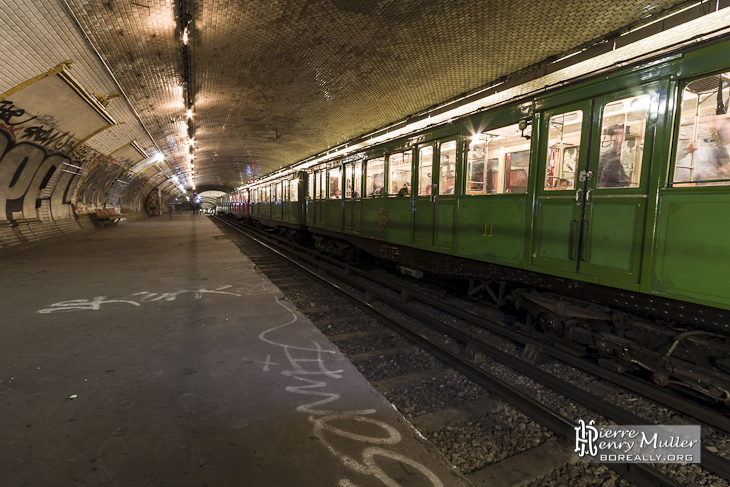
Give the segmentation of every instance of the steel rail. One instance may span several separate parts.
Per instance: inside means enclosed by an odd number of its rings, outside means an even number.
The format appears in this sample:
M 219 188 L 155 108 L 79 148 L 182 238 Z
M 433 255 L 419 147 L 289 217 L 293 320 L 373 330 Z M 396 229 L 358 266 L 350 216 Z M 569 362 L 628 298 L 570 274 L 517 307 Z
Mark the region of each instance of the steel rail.
M 620 424 L 642 424 L 648 420 L 621 409 L 586 391 L 554 377 L 514 356 L 505 353 L 467 334 L 434 320 L 431 316 L 406 307 L 404 310 L 412 315 L 417 314 L 421 320 L 433 327 L 453 336 L 464 343 L 469 343 L 503 363 L 583 405 Z M 323 260 L 334 265 L 342 270 L 343 275 L 337 278 L 397 309 L 405 307 L 403 302 L 347 279 L 351 275 L 357 275 L 400 292 L 404 296 L 417 299 L 426 304 L 469 321 L 473 320 L 487 324 L 485 328 L 507 337 L 515 337 L 516 341 L 528 340 L 544 349 L 544 343 L 505 328 L 495 321 L 482 318 L 427 296 L 328 257 L 320 255 L 310 249 L 265 233 L 267 239 L 280 245 L 285 244 L 291 252 L 321 271 L 333 274 L 311 259 Z M 730 480 L 730 460 L 702 447 L 701 454 L 703 467 L 721 477 Z M 554 348 L 550 347 L 550 352 L 558 359 L 572 362 L 600 372 L 602 377 L 608 377 L 611 372 Z M 712 411 L 696 406 L 704 417 L 716 417 L 718 423 L 723 424 L 727 419 Z M 665 392 L 655 390 L 654 393 L 660 393 L 675 402 L 690 402 Z M 639 389 L 641 382 L 615 373 L 624 382 L 634 381 L 631 385 Z M 655 400 L 643 391 L 638 389 L 639 394 Z M 316 273 L 312 274 L 326 282 L 330 282 Z M 310 257 L 298 255 L 294 248 Z
M 219 220 L 244 234 L 249 238 L 330 287 L 363 310 L 374 315 L 397 331 L 483 387 L 496 393 L 507 402 L 531 418 L 565 439 L 572 438 L 578 424 L 542 404 L 524 393 L 485 371 L 471 361 L 450 350 L 438 342 L 376 307 L 370 301 L 373 296 L 384 302 L 383 297 L 395 307 L 413 315 L 413 309 L 404 308 L 404 303 L 371 289 L 360 290 L 366 287 L 347 278 L 347 272 L 337 278 L 349 285 L 366 293 L 367 298 L 360 298 L 347 291 L 338 283 L 322 275 L 317 271 L 329 273 L 315 262 L 301 256 L 296 256 L 318 270 L 313 270 L 260 239 L 227 222 Z M 607 466 L 636 485 L 658 487 L 678 487 L 682 485 L 648 465 L 637 463 L 612 463 Z M 628 424 L 639 424 L 643 420 L 626 411 L 620 410 L 611 404 L 608 408 L 620 418 L 634 418 L 639 419 Z M 576 389 L 584 396 L 589 393 L 567 383 L 566 385 Z M 603 408 L 606 402 L 596 397 L 597 404 Z M 437 322 L 433 318 L 429 317 L 429 322 Z

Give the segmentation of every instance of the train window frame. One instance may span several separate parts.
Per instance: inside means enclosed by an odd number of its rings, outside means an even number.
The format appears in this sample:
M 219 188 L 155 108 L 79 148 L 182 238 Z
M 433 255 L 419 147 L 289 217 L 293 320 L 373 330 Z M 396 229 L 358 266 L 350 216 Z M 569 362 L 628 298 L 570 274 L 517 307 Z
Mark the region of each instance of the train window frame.
M 595 186 L 596 190 L 636 189 L 641 187 L 646 157 L 646 140 L 648 127 L 651 123 L 651 115 L 652 95 L 648 92 L 642 92 L 608 100 L 600 106 L 599 116 L 600 124 L 598 149 L 599 153 L 595 168 Z
M 299 178 L 295 178 L 288 181 L 289 189 L 289 202 L 299 202 L 299 182 L 300 182 Z
M 675 119 L 671 160 L 671 169 L 667 185 L 672 188 L 727 188 L 730 184 L 730 107 L 730 70 L 721 70 L 687 80 L 681 84 L 678 92 L 677 109 Z M 717 89 L 711 92 L 713 80 L 717 78 L 722 89 L 717 98 Z M 688 134 L 683 128 L 685 119 L 692 121 L 692 133 Z M 693 100 L 688 96 L 688 91 L 696 93 L 697 98 Z M 702 114 L 701 105 L 711 108 Z M 688 101 L 694 101 L 695 106 L 687 105 Z M 699 178 L 694 171 L 702 170 Z M 688 107 L 692 113 L 684 113 Z M 711 114 L 714 107 L 715 113 Z M 694 89 L 689 87 L 695 85 Z
M 450 138 L 439 140 L 437 145 L 438 153 L 438 196 L 450 196 L 457 194 L 458 175 L 460 169 L 459 158 L 459 137 L 450 137 Z M 444 147 L 453 144 L 454 161 L 452 163 L 449 159 L 445 160 L 449 170 L 444 178 Z
M 320 200 L 324 200 L 326 196 L 325 191 L 326 186 L 325 182 L 327 179 L 327 173 L 326 169 L 322 168 L 315 171 L 316 175 L 315 193 L 316 195 L 315 199 Z
M 410 196 L 411 192 L 411 185 L 413 170 L 413 159 L 412 150 L 396 152 L 388 155 L 387 160 L 388 184 L 391 190 L 388 194 L 389 197 L 399 197 Z M 397 172 L 402 172 L 408 175 L 405 177 Z M 399 185 L 403 182 L 404 186 Z
M 513 123 L 497 125 L 486 129 L 467 138 L 467 151 L 465 159 L 464 182 L 463 194 L 467 196 L 491 196 L 503 194 L 524 194 L 528 193 L 528 188 L 532 151 L 532 126 L 521 121 Z M 519 182 L 524 184 L 513 184 L 514 171 L 521 172 Z M 514 148 L 509 152 L 504 148 Z M 521 188 L 515 192 L 513 188 Z M 481 165 L 481 172 L 477 169 Z
M 383 197 L 387 182 L 385 178 L 386 176 L 386 160 L 385 156 L 380 156 L 367 159 L 364 164 L 365 168 L 365 174 L 364 181 L 365 185 L 364 196 L 366 198 L 374 198 Z M 375 175 L 379 175 L 382 182 L 377 183 Z M 370 169 L 379 169 L 379 171 L 373 174 Z M 375 184 L 379 185 L 376 189 Z
M 327 199 L 342 199 L 342 174 L 341 167 L 337 166 L 328 169 L 327 174 Z M 338 197 L 334 194 L 336 190 L 340 190 L 340 194 Z M 333 179 L 335 180 L 333 185 Z
M 307 172 L 307 193 L 305 196 L 305 200 L 313 200 L 315 195 L 315 175 L 314 171 Z
M 431 196 L 434 182 L 433 181 L 433 177 L 434 173 L 433 166 L 435 158 L 435 147 L 433 143 L 426 143 L 428 144 L 419 145 L 417 153 L 418 161 L 417 167 L 418 175 L 418 196 Z M 427 166 L 423 166 L 424 157 L 423 156 L 424 151 L 430 152 L 430 164 Z M 429 168 L 426 178 L 423 177 L 424 168 Z
M 353 188 L 355 188 L 355 193 L 353 193 L 352 199 L 358 200 L 362 198 L 363 192 L 363 177 L 364 165 L 362 160 L 357 160 L 353 162 Z
M 580 171 L 581 143 L 584 136 L 583 130 L 586 117 L 590 117 L 590 113 L 586 113 L 583 109 L 574 109 L 563 112 L 552 114 L 547 121 L 547 131 L 543 148 L 547 148 L 545 156 L 541 185 L 541 191 L 575 191 L 578 181 L 578 175 Z M 566 116 L 574 115 L 581 114 L 577 119 L 568 121 L 577 126 L 579 131 L 566 136 L 564 130 L 560 130 L 559 142 L 552 139 L 554 131 L 553 119 L 563 116 L 562 126 L 567 125 Z M 568 188 L 561 188 L 561 183 L 569 174 L 573 174 L 572 181 L 568 178 Z M 570 136 L 570 140 L 567 144 L 563 141 Z M 557 170 L 559 174 L 552 173 L 550 169 Z M 577 142 L 573 141 L 577 137 Z M 553 158 L 556 153 L 557 157 Z
M 353 191 L 353 162 L 348 162 L 343 164 L 343 180 L 344 186 L 343 199 L 352 199 Z

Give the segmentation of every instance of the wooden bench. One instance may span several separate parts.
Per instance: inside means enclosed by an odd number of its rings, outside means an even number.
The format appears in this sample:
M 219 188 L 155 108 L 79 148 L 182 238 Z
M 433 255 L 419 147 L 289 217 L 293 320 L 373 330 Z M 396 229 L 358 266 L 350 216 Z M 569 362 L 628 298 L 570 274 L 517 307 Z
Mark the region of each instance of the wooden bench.
M 108 208 L 104 209 L 99 209 L 95 210 L 95 218 L 101 228 L 102 227 L 117 224 L 121 220 L 127 216 L 123 214 L 120 214 L 116 208 Z

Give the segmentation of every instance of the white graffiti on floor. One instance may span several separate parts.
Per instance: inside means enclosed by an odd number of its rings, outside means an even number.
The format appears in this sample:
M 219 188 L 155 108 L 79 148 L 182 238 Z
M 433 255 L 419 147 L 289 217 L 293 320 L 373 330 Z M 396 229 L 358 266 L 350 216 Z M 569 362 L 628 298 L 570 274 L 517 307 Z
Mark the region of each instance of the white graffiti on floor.
M 116 303 L 124 303 L 136 306 L 141 306 L 141 303 L 163 301 L 175 301 L 180 295 L 192 292 L 194 299 L 201 299 L 204 294 L 220 294 L 237 296 L 241 296 L 241 293 L 225 291 L 223 290 L 232 288 L 231 284 L 211 290 L 207 289 L 183 290 L 170 293 L 154 293 L 145 291 L 137 292 L 119 299 L 109 299 L 105 296 L 97 296 L 92 299 L 80 299 L 64 301 L 52 304 L 47 308 L 38 310 L 38 313 L 44 314 L 61 312 L 99 310 L 102 305 Z
M 328 370 L 325 359 L 339 353 L 337 350 L 327 350 L 314 340 L 310 347 L 293 345 L 276 341 L 267 337 L 273 335 L 276 331 L 294 324 L 299 317 L 277 297 L 275 301 L 293 316 L 289 322 L 264 331 L 258 336 L 262 341 L 282 348 L 292 369 L 280 373 L 304 384 L 286 387 L 287 392 L 314 397 L 314 401 L 297 407 L 297 411 L 308 414 L 313 425 L 314 435 L 334 455 L 348 468 L 360 474 L 374 477 L 383 485 L 390 487 L 398 487 L 400 484 L 385 472 L 377 463 L 378 458 L 387 459 L 407 465 L 424 476 L 418 485 L 439 487 L 443 487 L 441 480 L 425 466 L 413 459 L 383 447 L 385 445 L 395 445 L 402 440 L 401 434 L 392 426 L 380 420 L 368 416 L 376 413 L 376 409 L 349 410 L 323 409 L 324 405 L 332 403 L 341 399 L 341 394 L 320 390 L 328 386 L 327 379 L 340 379 L 343 375 L 344 370 Z M 325 433 L 368 445 L 364 447 L 358 459 L 341 452 L 325 437 Z M 331 423 L 344 420 L 354 421 L 359 424 L 368 424 L 381 434 L 370 436 L 345 430 Z M 351 479 L 344 478 L 339 481 L 339 487 L 358 487 Z M 264 370 L 269 370 L 270 360 L 268 356 Z

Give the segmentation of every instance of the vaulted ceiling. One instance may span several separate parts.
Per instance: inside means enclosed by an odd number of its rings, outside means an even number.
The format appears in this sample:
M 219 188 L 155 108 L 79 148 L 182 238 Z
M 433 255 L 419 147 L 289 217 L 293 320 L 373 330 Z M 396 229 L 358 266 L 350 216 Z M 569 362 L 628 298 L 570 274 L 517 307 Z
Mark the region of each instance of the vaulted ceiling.
M 414 114 L 439 103 L 644 24 L 665 13 L 699 3 L 676 0 L 593 0 L 562 2 L 549 0 L 138 0 L 59 0 L 68 14 L 67 27 L 81 32 L 105 63 L 155 145 L 187 188 L 229 190 L 247 181 Z M 188 147 L 190 136 L 194 137 L 194 159 L 191 165 Z M 12 2 L 4 6 L 6 16 L 14 8 Z

